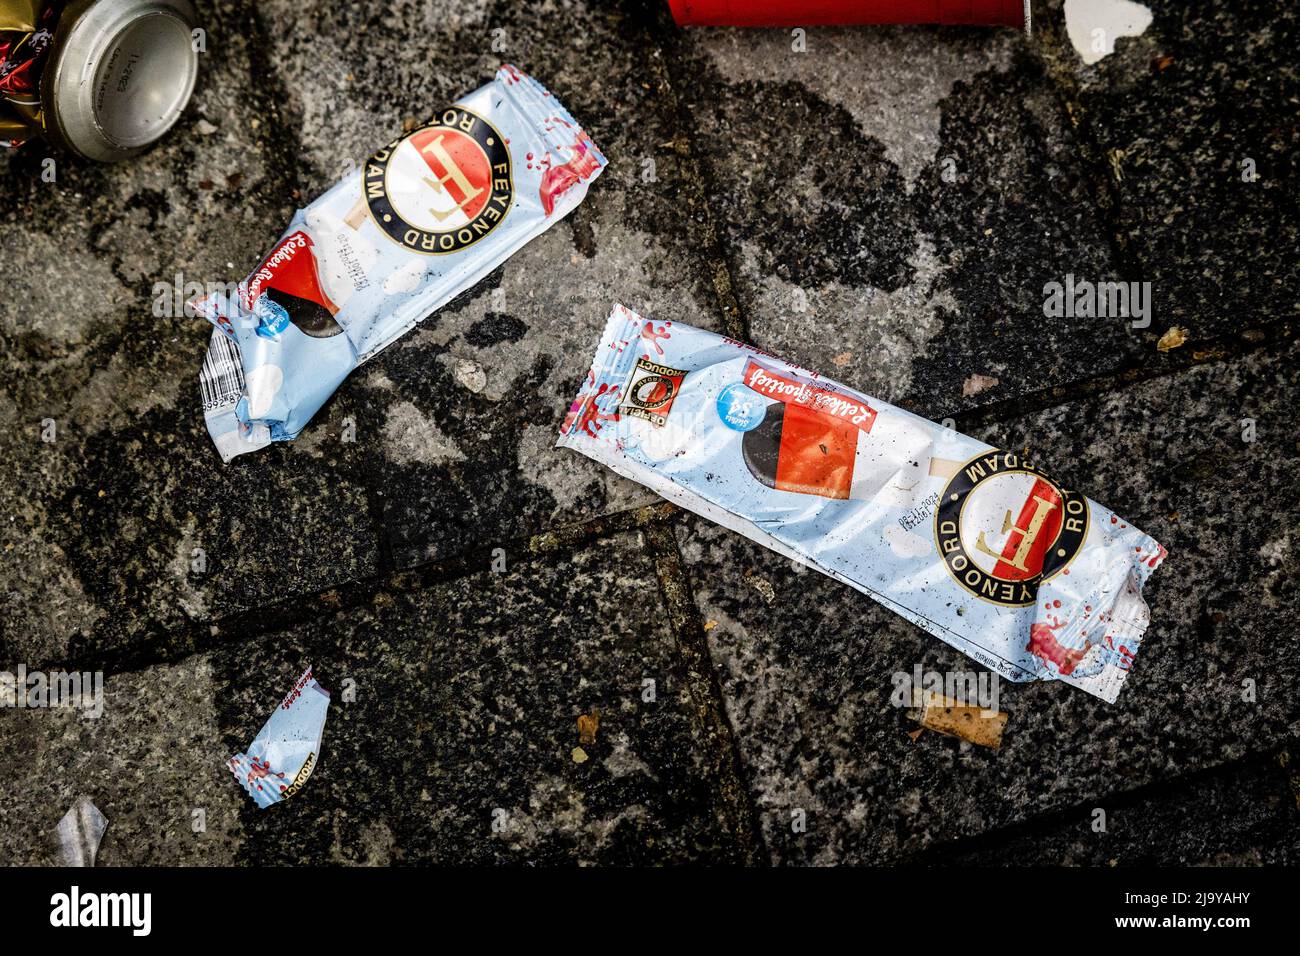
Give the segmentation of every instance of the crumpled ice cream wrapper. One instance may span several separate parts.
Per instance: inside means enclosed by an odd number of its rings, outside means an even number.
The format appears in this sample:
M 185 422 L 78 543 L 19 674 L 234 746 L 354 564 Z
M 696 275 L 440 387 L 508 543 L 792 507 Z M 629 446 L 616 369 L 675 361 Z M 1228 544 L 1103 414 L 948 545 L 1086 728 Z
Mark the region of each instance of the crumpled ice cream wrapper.
M 215 325 L 200 376 L 205 422 L 222 461 L 296 437 L 349 373 L 464 291 L 475 285 L 523 246 L 576 208 L 607 161 L 578 123 L 541 84 L 506 64 L 492 81 L 385 146 L 295 216 L 274 249 L 238 287 L 236 294 L 214 290 L 192 302 L 195 311 Z
M 1140 591 L 1167 553 L 1158 542 L 1109 509 L 1056 482 L 1020 453 L 999 450 L 743 343 L 681 324 L 655 322 L 617 305 L 607 321 L 587 378 L 570 410 L 559 441 L 685 507 L 859 590 L 1011 681 L 1060 680 L 1114 703 L 1132 665 L 1151 617 Z
M 309 666 L 256 736 L 247 752 L 234 755 L 228 760 L 228 767 L 259 807 L 264 808 L 287 799 L 302 788 L 319 762 L 321 741 L 331 694 L 312 677 L 312 670 Z

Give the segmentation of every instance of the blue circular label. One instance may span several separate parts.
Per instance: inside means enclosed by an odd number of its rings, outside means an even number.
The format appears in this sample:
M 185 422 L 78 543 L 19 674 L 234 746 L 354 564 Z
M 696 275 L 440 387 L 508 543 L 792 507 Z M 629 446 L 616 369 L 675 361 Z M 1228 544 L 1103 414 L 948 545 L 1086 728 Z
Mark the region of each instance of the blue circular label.
M 260 322 L 255 330 L 256 334 L 265 338 L 274 339 L 288 327 L 291 322 L 291 318 L 287 310 L 278 303 L 270 299 L 266 294 L 261 294 L 255 302 L 253 310 Z
M 735 382 L 725 387 L 719 395 L 716 404 L 717 412 L 723 424 L 734 430 L 745 432 L 757 427 L 764 420 L 767 404 L 761 396 L 740 382 Z

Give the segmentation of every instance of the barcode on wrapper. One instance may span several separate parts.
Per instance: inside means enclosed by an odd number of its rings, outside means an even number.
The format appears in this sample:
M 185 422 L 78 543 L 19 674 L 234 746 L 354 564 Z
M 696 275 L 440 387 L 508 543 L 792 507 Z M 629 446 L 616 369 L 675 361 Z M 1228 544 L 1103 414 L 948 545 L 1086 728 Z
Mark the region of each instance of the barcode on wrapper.
M 200 382 L 204 411 L 236 405 L 245 387 L 241 358 L 238 346 L 219 331 L 214 331 L 201 369 Z

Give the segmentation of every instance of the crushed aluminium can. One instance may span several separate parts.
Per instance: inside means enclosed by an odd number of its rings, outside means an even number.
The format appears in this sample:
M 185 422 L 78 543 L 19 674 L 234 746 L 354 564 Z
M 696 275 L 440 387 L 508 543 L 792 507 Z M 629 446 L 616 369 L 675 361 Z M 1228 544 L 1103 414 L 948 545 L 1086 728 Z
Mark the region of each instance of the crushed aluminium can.
M 191 96 L 199 68 L 193 33 L 197 16 L 189 0 L 55 0 L 0 0 L 0 146 L 17 146 L 36 136 L 44 136 L 82 157 L 100 162 L 115 162 L 135 156 L 164 136 L 178 121 Z
M 994 448 L 738 341 L 680 324 L 654 323 L 619 305 L 610 314 L 586 380 L 566 417 L 558 445 L 575 449 L 668 499 L 857 589 L 1009 680 L 1061 680 L 1113 703 L 1126 679 L 1150 619 L 1141 588 L 1167 553 L 1159 543 L 1109 510 L 1054 481 L 1023 455 Z
M 578 206 L 607 161 L 573 118 L 542 85 L 508 64 L 486 85 L 437 114 L 430 122 L 390 142 L 295 216 L 274 249 L 231 295 L 215 292 L 193 302 L 195 311 L 216 325 L 200 376 L 207 428 L 223 460 L 296 436 L 352 369 L 365 362 L 492 270 Z
M 309 665 L 265 723 L 245 753 L 236 754 L 227 760 L 227 767 L 259 807 L 266 808 L 295 794 L 302 788 L 319 762 L 323 729 L 331 695 L 314 677 Z

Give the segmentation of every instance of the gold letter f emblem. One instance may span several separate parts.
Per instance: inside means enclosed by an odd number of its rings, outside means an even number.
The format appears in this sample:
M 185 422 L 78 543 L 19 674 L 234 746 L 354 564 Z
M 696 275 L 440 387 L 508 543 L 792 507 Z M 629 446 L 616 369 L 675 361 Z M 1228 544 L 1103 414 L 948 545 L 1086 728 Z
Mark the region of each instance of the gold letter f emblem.
M 1035 503 L 1035 510 L 1026 529 L 1022 529 L 1012 524 L 1011 511 L 1006 512 L 1002 529 L 1004 533 L 1021 535 L 1020 541 L 1013 555 L 1008 558 L 1003 553 L 992 550 L 986 543 L 984 531 L 980 531 L 976 541 L 977 549 L 990 556 L 1009 564 L 1022 572 L 1029 572 L 1025 562 L 1033 547 L 1034 542 L 1048 516 L 1056 507 L 1056 503 L 1036 495 L 1032 498 Z
M 463 211 L 463 207 L 479 195 L 483 190 L 473 186 L 442 144 L 443 137 L 440 135 L 423 147 L 422 152 L 432 155 L 447 171 L 445 175 L 435 180 L 426 177 L 425 181 L 437 192 L 447 194 L 456 205 L 456 209 L 445 212 L 429 209 L 431 213 L 439 223 L 451 216 L 456 210 Z M 457 186 L 464 198 L 457 202 L 445 188 L 449 180 Z

